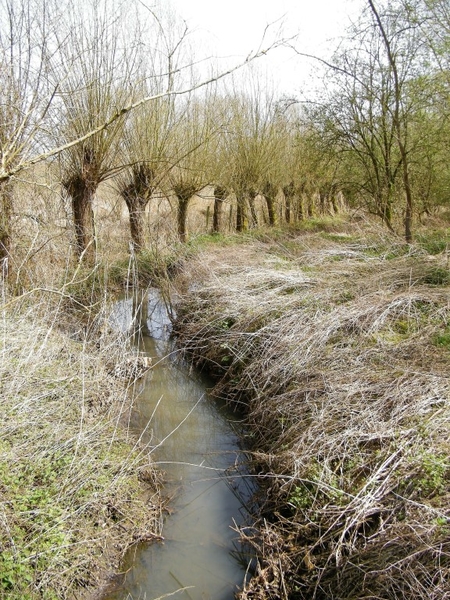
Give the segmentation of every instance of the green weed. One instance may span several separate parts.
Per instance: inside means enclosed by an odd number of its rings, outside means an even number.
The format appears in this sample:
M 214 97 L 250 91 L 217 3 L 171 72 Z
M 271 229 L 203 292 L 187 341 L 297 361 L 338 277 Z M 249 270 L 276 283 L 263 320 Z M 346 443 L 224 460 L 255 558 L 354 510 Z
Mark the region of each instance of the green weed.
M 450 228 L 440 230 L 421 233 L 416 235 L 416 243 L 430 254 L 435 255 L 444 252 L 450 244 Z
M 450 284 L 450 273 L 449 269 L 444 268 L 440 267 L 436 267 L 429 270 L 423 277 L 423 282 L 429 285 L 436 286 L 444 286 Z
M 433 345 L 437 347 L 444 348 L 450 351 L 450 325 L 447 325 L 441 332 L 433 336 L 432 341 Z
M 425 497 L 431 497 L 437 494 L 442 494 L 445 490 L 447 486 L 446 478 L 449 466 L 448 456 L 441 456 L 430 452 L 424 451 L 420 458 L 420 474 L 417 479 L 416 492 Z

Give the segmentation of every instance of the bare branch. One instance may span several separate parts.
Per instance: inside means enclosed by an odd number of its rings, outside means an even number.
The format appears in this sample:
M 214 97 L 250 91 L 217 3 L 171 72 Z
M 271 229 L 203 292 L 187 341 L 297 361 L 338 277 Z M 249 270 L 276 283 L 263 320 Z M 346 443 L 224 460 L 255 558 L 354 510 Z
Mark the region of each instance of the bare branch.
M 241 69 L 257 59 L 265 55 L 271 50 L 284 44 L 284 41 L 278 41 L 266 48 L 260 49 L 255 53 L 250 55 L 243 61 L 220 73 L 182 90 L 171 90 L 142 98 L 138 101 L 132 102 L 113 113 L 110 118 L 88 132 L 84 135 L 50 150 L 36 155 L 36 156 L 13 167 L 7 168 L 3 166 L 0 172 L 0 182 L 7 180 L 25 169 L 59 154 L 73 147 L 86 141 L 106 129 L 120 118 L 135 109 L 151 101 L 166 97 L 182 96 L 208 86 L 223 79 L 233 73 Z

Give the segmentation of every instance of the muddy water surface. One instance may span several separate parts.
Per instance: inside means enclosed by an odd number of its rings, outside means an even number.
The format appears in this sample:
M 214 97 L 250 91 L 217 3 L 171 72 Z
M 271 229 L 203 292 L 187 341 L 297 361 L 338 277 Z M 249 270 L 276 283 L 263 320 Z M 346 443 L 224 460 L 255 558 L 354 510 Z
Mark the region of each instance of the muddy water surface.
M 228 413 L 207 395 L 205 382 L 177 360 L 177 352 L 169 340 L 170 322 L 157 293 L 153 292 L 149 297 L 148 316 L 143 317 L 147 335 L 141 337 L 140 348 L 153 358 L 154 368 L 146 375 L 145 384 L 137 400 L 131 423 L 132 428 L 140 434 L 144 431 L 144 441 L 150 443 L 154 460 L 166 474 L 167 485 L 165 491 L 171 498 L 170 511 L 163 528 L 164 542 L 140 546 L 129 553 L 124 569 L 129 569 L 121 590 L 107 598 L 111 600 L 128 599 L 143 599 L 152 600 L 169 596 L 181 600 L 231 600 L 245 578 L 245 561 L 238 561 L 236 555 L 241 552 L 233 525 L 243 523 L 246 516 L 242 500 L 248 498 L 250 491 L 241 465 L 244 461 L 239 445 L 239 435 L 233 420 L 235 416 Z M 123 301 L 116 306 L 115 318 L 122 327 L 127 327 L 131 316 L 131 301 Z

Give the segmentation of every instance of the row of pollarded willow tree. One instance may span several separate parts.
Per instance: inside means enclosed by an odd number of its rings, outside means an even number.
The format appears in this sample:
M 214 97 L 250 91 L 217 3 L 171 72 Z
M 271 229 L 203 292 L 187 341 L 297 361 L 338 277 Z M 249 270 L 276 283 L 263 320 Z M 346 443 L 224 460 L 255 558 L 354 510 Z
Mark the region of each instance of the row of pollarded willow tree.
M 183 241 L 186 236 L 186 214 L 190 199 L 207 184 L 215 185 L 216 208 L 213 224 L 215 231 L 219 228 L 219 210 L 224 198 L 232 193 L 236 199 L 236 230 L 241 231 L 256 222 L 254 200 L 259 195 L 266 200 L 267 224 L 274 225 L 277 218 L 275 200 L 281 193 L 284 200 L 284 218 L 289 221 L 313 214 L 315 198 L 320 207 L 335 208 L 336 192 L 343 192 L 348 203 L 368 208 L 393 231 L 403 220 L 405 241 L 412 242 L 413 219 L 447 202 L 450 179 L 446 160 L 449 135 L 449 41 L 450 19 L 447 2 L 443 0 L 384 0 L 363 2 L 360 16 L 348 31 L 348 37 L 329 61 L 319 61 L 327 68 L 320 95 L 313 104 L 301 104 L 279 99 L 256 77 L 246 77 L 246 87 L 232 82 L 227 89 L 211 89 L 199 99 L 186 99 L 162 112 L 148 105 L 146 115 L 137 112 L 134 117 L 139 146 L 143 122 L 149 124 L 144 153 L 140 145 L 140 170 L 132 172 L 141 182 L 144 166 L 151 156 L 153 189 L 160 184 L 173 190 L 177 199 L 179 236 Z M 147 186 L 146 193 L 131 194 L 132 198 L 150 199 L 151 192 Z M 136 246 L 141 248 L 144 238 L 133 236 Z M 131 221 L 138 212 L 136 205 L 131 211 Z M 132 135 L 131 147 L 136 140 Z
M 186 104 L 183 109 L 191 122 L 187 129 L 182 117 L 178 122 L 183 141 L 184 158 L 176 158 L 178 167 L 171 171 L 169 179 L 178 199 L 178 228 L 181 239 L 186 238 L 185 217 L 190 197 L 207 184 L 215 185 L 216 207 L 212 228 L 219 229 L 219 207 L 231 192 L 236 198 L 235 229 L 241 231 L 256 222 L 254 200 L 258 195 L 266 201 L 266 222 L 273 227 L 280 212 L 275 209 L 275 198 L 283 197 L 283 217 L 288 222 L 310 216 L 318 209 L 336 210 L 338 191 L 352 206 L 362 206 L 381 219 L 391 231 L 402 229 L 407 243 L 413 240 L 414 221 L 435 208 L 448 205 L 450 184 L 448 161 L 450 78 L 450 13 L 447 0 L 361 0 L 361 12 L 330 60 L 315 58 L 325 69 L 325 75 L 314 102 L 301 103 L 294 100 L 277 98 L 257 77 L 246 77 L 246 86 L 230 83 L 227 90 L 214 91 L 195 104 L 194 115 Z M 174 153 L 168 163 L 174 164 Z
M 246 86 L 230 85 L 228 91 L 215 92 L 196 105 L 197 119 L 202 132 L 187 145 L 188 159 L 179 163 L 183 181 L 172 185 L 179 200 L 179 234 L 185 236 L 185 216 L 190 196 L 207 183 L 215 185 L 216 207 L 231 193 L 236 197 L 236 230 L 241 231 L 255 222 L 254 199 L 259 195 L 265 199 L 268 225 L 274 225 L 279 213 L 275 207 L 275 198 L 283 197 L 285 221 L 300 219 L 314 212 L 314 200 L 329 210 L 336 209 L 337 191 L 353 206 L 363 206 L 381 219 L 391 231 L 403 229 L 406 242 L 412 242 L 415 220 L 434 209 L 448 204 L 450 183 L 448 161 L 450 78 L 450 13 L 447 0 L 362 0 L 360 17 L 356 19 L 331 59 L 315 58 L 325 69 L 325 76 L 314 102 L 302 103 L 293 100 L 277 98 L 258 78 L 247 78 Z M 217 230 L 220 224 L 216 213 L 212 226 Z
M 76 205 L 81 205 L 72 189 L 72 179 L 63 177 L 63 184 L 72 199 L 78 255 L 93 259 L 95 244 L 92 214 L 92 198 L 100 182 L 109 179 L 126 204 L 129 213 L 131 242 L 135 253 L 145 249 L 148 241 L 146 210 L 156 192 L 174 198 L 176 209 L 176 224 L 179 240 L 187 241 L 187 215 L 191 200 L 207 186 L 213 186 L 215 198 L 213 232 L 221 229 L 221 209 L 227 199 L 233 197 L 236 208 L 233 225 L 238 232 L 257 225 L 255 199 L 259 196 L 265 200 L 268 225 L 273 226 L 277 220 L 276 200 L 281 194 L 285 201 L 284 218 L 288 223 L 314 213 L 314 198 L 321 198 L 320 204 L 323 208 L 339 189 L 333 178 L 335 157 L 324 152 L 314 129 L 285 101 L 279 101 L 266 85 L 262 85 L 256 72 L 247 77 L 245 89 L 235 80 L 219 87 L 215 81 L 199 95 L 189 94 L 174 98 L 163 96 L 141 106 L 84 144 L 71 148 L 67 156 L 78 163 L 70 164 L 69 174 L 75 173 L 75 183 L 84 191 L 85 185 L 80 173 L 87 174 L 89 198 L 83 205 L 87 208 L 80 219 L 76 213 Z M 96 156 L 103 170 L 96 166 L 91 156 Z M 80 114 L 87 114 L 82 107 Z
M 1 80 L 0 259 L 10 259 L 12 252 L 12 203 L 15 173 L 39 160 L 59 156 L 61 187 L 71 199 L 76 255 L 91 263 L 95 261 L 95 234 L 92 211 L 93 199 L 100 184 L 110 178 L 129 209 L 131 242 L 137 252 L 146 246 L 145 210 L 155 190 L 164 190 L 176 199 L 179 239 L 186 240 L 186 216 L 191 198 L 207 185 L 214 185 L 216 199 L 213 229 L 220 229 L 220 206 L 232 194 L 236 201 L 235 228 L 239 232 L 256 223 L 255 197 L 265 198 L 267 223 L 273 227 L 279 215 L 274 200 L 284 198 L 283 218 L 289 222 L 314 213 L 313 198 L 323 206 L 332 203 L 340 191 L 351 205 L 364 205 L 393 229 L 403 217 L 406 241 L 412 240 L 413 218 L 446 201 L 450 177 L 447 164 L 449 79 L 448 74 L 450 17 L 446 0 L 367 0 L 347 39 L 330 60 L 317 59 L 328 70 L 316 102 L 306 104 L 279 98 L 254 74 L 247 75 L 245 86 L 235 78 L 219 85 L 217 76 L 199 92 L 186 26 L 171 14 L 129 4 L 125 20 L 122 7 L 111 1 L 78 3 L 48 0 L 4 0 L 1 6 Z
M 211 109 L 219 80 L 239 68 L 239 64 L 213 70 L 202 80 L 195 71 L 195 62 L 186 25 L 161 3 L 152 8 L 138 1 L 125 4 L 111 0 L 84 0 L 76 3 L 65 0 L 2 0 L 0 8 L 0 260 L 5 271 L 14 258 L 14 194 L 21 177 L 28 168 L 27 178 L 34 176 L 31 168 L 37 163 L 54 159 L 53 172 L 60 182 L 62 191 L 71 201 L 76 255 L 90 264 L 95 261 L 95 231 L 93 217 L 93 200 L 101 183 L 110 178 L 129 209 L 131 236 L 135 249 L 139 250 L 145 245 L 143 219 L 145 208 L 155 189 L 170 189 L 178 200 L 179 237 L 183 237 L 184 219 L 190 198 L 211 180 L 210 160 L 224 125 L 220 112 Z M 260 47 L 244 64 L 266 54 L 267 48 Z M 269 50 L 280 42 L 267 43 Z

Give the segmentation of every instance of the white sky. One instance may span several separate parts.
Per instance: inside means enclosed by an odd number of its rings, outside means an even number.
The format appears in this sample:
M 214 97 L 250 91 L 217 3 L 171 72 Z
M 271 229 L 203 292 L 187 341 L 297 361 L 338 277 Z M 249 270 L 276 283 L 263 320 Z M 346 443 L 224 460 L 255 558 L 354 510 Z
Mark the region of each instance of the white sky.
M 343 33 L 351 15 L 357 14 L 357 8 L 364 4 L 366 0 L 171 0 L 172 4 L 178 14 L 185 19 L 191 31 L 195 32 L 195 36 L 205 39 L 205 49 L 218 56 L 234 56 L 238 59 L 246 56 L 258 46 L 266 25 L 278 21 L 273 26 L 273 37 L 282 25 L 284 38 L 299 33 L 295 46 L 301 51 L 325 57 L 336 47 L 336 37 Z M 293 94 L 301 90 L 318 67 L 317 63 L 296 56 L 294 52 L 284 49 L 276 51 L 265 60 L 269 74 L 273 78 L 280 93 Z

